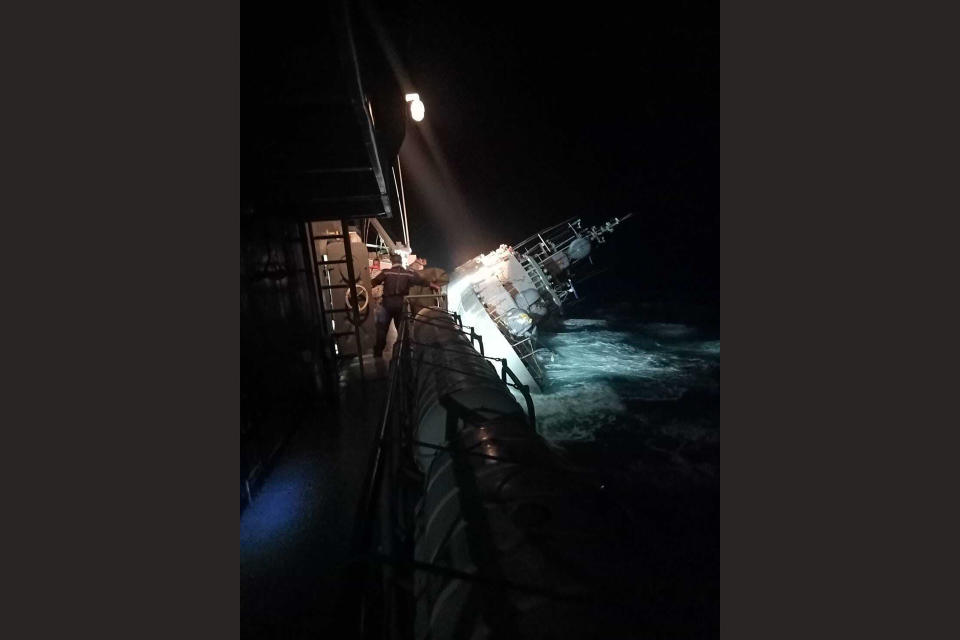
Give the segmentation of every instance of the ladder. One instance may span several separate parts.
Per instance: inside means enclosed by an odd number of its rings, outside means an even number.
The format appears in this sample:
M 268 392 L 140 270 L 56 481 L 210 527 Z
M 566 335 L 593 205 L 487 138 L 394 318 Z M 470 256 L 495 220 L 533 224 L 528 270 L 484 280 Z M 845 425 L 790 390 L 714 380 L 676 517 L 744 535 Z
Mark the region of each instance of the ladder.
M 319 300 L 319 311 L 325 334 L 329 339 L 329 347 L 335 360 L 339 361 L 353 356 L 341 354 L 336 347 L 337 338 L 350 335 L 354 336 L 359 364 L 361 380 L 365 379 L 363 360 L 363 348 L 360 331 L 359 299 L 356 287 L 356 278 L 347 219 L 340 219 L 341 233 L 320 235 L 313 235 L 311 222 L 305 223 L 310 240 L 309 245 L 309 258 L 313 265 L 316 293 Z M 316 254 L 316 240 L 342 239 L 344 248 L 344 259 L 328 260 Z M 347 272 L 347 284 L 332 284 L 329 275 L 329 265 L 345 264 Z M 333 317 L 334 313 L 348 313 L 354 330 L 337 331 Z M 342 289 L 348 290 L 353 304 L 337 308 L 333 292 Z

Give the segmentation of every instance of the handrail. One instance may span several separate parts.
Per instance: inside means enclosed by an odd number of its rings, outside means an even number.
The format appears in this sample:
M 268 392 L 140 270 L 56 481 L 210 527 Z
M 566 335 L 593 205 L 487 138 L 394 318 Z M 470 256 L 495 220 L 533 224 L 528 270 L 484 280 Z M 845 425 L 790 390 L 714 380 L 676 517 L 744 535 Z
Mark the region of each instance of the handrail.
M 464 326 L 458 313 L 445 311 L 441 309 L 436 309 L 453 316 L 458 321 L 459 330 L 455 327 L 448 327 L 420 318 L 409 312 L 405 314 L 405 318 L 418 322 L 446 330 L 452 331 L 470 336 L 472 346 L 474 342 L 479 343 L 479 351 L 482 356 L 485 356 L 485 353 L 482 336 L 475 331 L 475 327 L 471 326 L 465 327 L 469 330 L 469 334 L 462 330 Z
M 527 591 L 552 598 L 573 599 L 577 597 L 536 586 L 519 584 L 508 580 L 492 580 L 488 577 L 459 572 L 455 569 L 429 563 L 412 562 L 393 557 L 388 545 L 375 552 L 371 547 L 371 537 L 377 517 L 377 508 L 388 494 L 383 493 L 397 469 L 389 462 L 391 450 L 396 454 L 411 445 L 437 449 L 446 448 L 416 440 L 401 427 L 397 428 L 407 411 L 402 405 L 404 395 L 400 387 L 403 377 L 411 363 L 410 345 L 421 345 L 411 338 L 412 322 L 417 321 L 435 324 L 411 314 L 407 304 L 407 312 L 402 314 L 390 367 L 383 410 L 367 469 L 355 518 L 352 542 L 352 557 L 373 559 L 382 572 L 389 572 L 391 566 L 400 566 L 415 571 L 427 571 L 456 576 L 461 579 L 498 585 L 503 588 Z M 368 563 L 360 562 L 349 565 L 357 572 L 349 575 L 356 581 L 349 584 L 359 591 L 347 590 L 345 594 L 357 593 L 356 608 L 345 609 L 358 626 L 360 637 L 367 637 L 371 628 L 370 608 L 379 598 L 369 589 L 376 584 L 382 586 L 389 583 L 388 573 L 381 573 L 373 582 Z M 469 328 L 471 338 L 481 341 L 480 357 L 486 360 L 495 360 L 501 363 L 500 379 L 504 385 L 516 388 L 523 394 L 527 407 L 527 421 L 531 429 L 536 432 L 535 410 L 528 386 L 521 383 L 504 358 L 496 358 L 482 354 L 482 339 L 473 327 L 465 327 L 459 322 L 457 326 L 438 326 L 466 336 Z M 469 455 L 477 455 L 530 468 L 532 464 L 489 456 L 478 452 L 465 452 Z M 446 350 L 450 345 L 423 344 L 432 348 Z M 441 311 L 459 321 L 459 316 L 455 312 Z M 477 372 L 459 371 L 467 376 L 477 376 Z M 432 363 L 428 366 L 455 369 Z M 556 472 L 563 472 L 563 468 L 550 468 Z
M 371 530 L 377 504 L 378 493 L 382 483 L 381 479 L 384 463 L 384 444 L 388 442 L 387 431 L 391 416 L 400 370 L 399 357 L 391 358 L 388 387 L 380 427 L 375 441 L 376 445 L 371 455 L 361 494 L 361 498 L 355 518 L 352 542 L 352 551 L 354 555 L 364 555 L 369 546 Z M 357 586 L 360 590 L 359 600 L 357 604 L 359 617 L 358 622 L 361 638 L 364 634 L 367 599 L 367 594 L 363 586 L 363 577 L 359 576 Z M 401 322 L 397 341 L 401 344 L 406 335 L 407 323 Z
M 354 550 L 359 550 L 366 544 L 366 536 L 369 532 L 364 523 L 369 521 L 368 516 L 372 513 L 374 500 L 376 496 L 377 482 L 382 465 L 382 450 L 393 401 L 394 394 L 399 376 L 399 368 L 396 357 L 390 362 L 390 373 L 387 394 L 380 426 L 376 441 L 377 445 L 372 453 L 364 486 L 360 506 L 357 514 L 358 518 L 354 533 Z M 405 329 L 405 322 L 400 329 Z
M 413 294 L 404 296 L 405 299 L 409 300 L 409 299 L 432 298 L 445 298 L 447 294 L 441 293 L 437 293 L 433 294 Z
M 465 371 L 452 367 L 435 363 L 426 363 L 421 366 L 446 370 L 472 377 L 478 378 L 482 378 L 479 373 L 473 372 Z M 414 345 L 443 351 L 447 350 L 444 345 L 440 345 L 416 342 L 411 339 L 410 338 L 409 343 Z M 490 359 L 490 357 L 484 356 L 480 356 L 482 357 Z
M 501 362 L 501 376 L 502 380 L 505 385 L 512 386 L 520 391 L 524 397 L 527 407 L 530 426 L 537 432 L 534 404 L 529 390 L 529 386 L 521 383 L 519 379 L 509 367 L 505 358 L 500 358 L 489 356 L 481 356 L 487 359 Z M 513 384 L 506 382 L 508 375 L 513 382 Z
M 413 321 L 443 329 L 467 335 L 467 333 L 460 330 L 464 327 L 450 327 L 417 317 L 411 313 L 407 313 L 404 317 Z M 470 329 L 474 327 L 466 327 Z

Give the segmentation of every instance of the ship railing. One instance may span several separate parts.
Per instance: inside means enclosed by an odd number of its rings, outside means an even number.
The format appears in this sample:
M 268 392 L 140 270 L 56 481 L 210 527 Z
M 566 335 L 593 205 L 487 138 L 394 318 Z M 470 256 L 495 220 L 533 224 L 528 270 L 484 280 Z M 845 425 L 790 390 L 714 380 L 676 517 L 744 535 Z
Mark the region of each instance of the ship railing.
M 405 296 L 405 300 L 423 300 L 425 301 L 430 300 L 434 301 L 434 305 L 428 305 L 445 311 L 448 307 L 447 295 L 444 291 L 443 293 L 431 294 L 418 294 Z
M 432 322 L 423 318 L 419 318 L 414 314 L 406 314 L 404 320 L 412 322 L 416 322 L 433 326 L 443 330 L 447 330 L 459 333 L 470 338 L 472 346 L 479 351 L 480 355 L 485 357 L 485 353 L 484 349 L 482 336 L 476 332 L 475 328 L 471 326 L 463 326 L 458 314 L 454 313 L 452 314 L 458 322 L 458 327 L 450 327 L 445 325 Z M 421 346 L 436 346 L 434 345 L 422 345 L 408 337 L 410 344 Z
M 465 326 L 459 313 L 447 309 L 445 305 L 442 307 L 433 307 L 434 310 L 441 312 L 450 317 L 456 322 L 457 328 L 452 328 L 444 324 L 433 322 L 424 318 L 420 318 L 412 311 L 412 306 L 407 302 L 407 307 L 403 315 L 403 322 L 417 322 L 434 326 L 443 330 L 457 331 L 470 338 L 472 346 L 479 351 L 480 355 L 485 355 L 482 336 L 476 332 L 475 327 L 471 326 Z M 406 296 L 405 300 L 420 298 L 425 297 L 431 298 L 436 297 L 441 297 L 446 301 L 446 293 L 436 295 L 426 294 L 425 296 L 419 295 Z
M 545 380 L 545 374 L 538 360 L 534 356 L 540 349 L 535 346 L 537 343 L 532 335 L 516 342 L 512 342 L 511 346 L 537 382 L 542 385 Z
M 413 437 L 414 411 L 412 381 L 412 323 L 425 321 L 411 313 L 409 305 L 400 322 L 394 356 L 390 361 L 385 404 L 368 466 L 355 521 L 349 579 L 344 594 L 346 604 L 340 610 L 346 624 L 356 630 L 355 638 L 400 640 L 412 637 L 411 627 L 415 597 L 410 587 L 411 577 L 418 572 L 447 576 L 498 589 L 528 593 L 549 599 L 576 602 L 588 601 L 582 595 L 557 591 L 538 585 L 528 585 L 508 579 L 461 571 L 438 563 L 413 560 L 410 544 L 416 526 L 410 515 L 411 505 L 404 503 L 411 491 L 422 491 L 423 475 L 413 462 L 415 450 L 420 447 L 530 468 L 540 468 L 562 474 L 575 472 L 569 469 L 459 448 L 420 441 Z M 521 390 L 526 400 L 530 426 L 536 431 L 535 413 L 528 386 L 520 381 L 503 358 L 481 356 L 500 363 L 500 378 L 504 384 Z M 450 396 L 440 401 L 450 412 L 471 423 L 477 417 Z M 461 319 L 457 313 L 443 310 L 457 323 L 451 330 L 466 332 Z
M 542 264 L 556 254 L 564 252 L 575 239 L 586 238 L 598 244 L 603 244 L 606 240 L 606 236 L 614 231 L 615 227 L 633 216 L 634 212 L 630 212 L 620 217 L 614 217 L 601 224 L 584 229 L 582 225 L 582 220 L 578 218 L 572 218 L 539 232 L 519 243 L 513 245 L 513 251 L 517 254 L 521 254 L 538 264 Z M 570 261 L 571 265 L 576 264 L 586 257 Z
M 531 278 L 541 294 L 541 300 L 546 301 L 548 300 L 559 307 L 562 301 L 558 295 L 558 288 L 551 282 L 550 277 L 541 270 L 534 258 L 529 255 L 521 254 L 520 264 Z M 545 294 L 548 298 L 543 298 Z
M 490 356 L 483 356 L 485 359 L 499 361 L 501 365 L 501 380 L 506 385 L 515 388 L 520 391 L 524 398 L 527 408 L 527 414 L 529 423 L 535 432 L 537 430 L 536 425 L 535 409 L 528 385 L 523 384 L 509 366 L 506 358 L 498 358 Z
M 398 326 L 398 335 L 388 373 L 384 407 L 368 465 L 355 518 L 351 550 L 354 560 L 349 566 L 343 603 L 338 613 L 344 617 L 341 627 L 355 630 L 355 638 L 396 638 L 408 636 L 391 624 L 401 604 L 395 585 L 395 566 L 371 560 L 376 524 L 380 527 L 376 537 L 376 553 L 390 557 L 401 554 L 399 542 L 390 527 L 396 518 L 396 503 L 390 497 L 396 491 L 397 473 L 402 461 L 401 452 L 395 444 L 400 438 L 404 423 L 409 421 L 410 404 L 402 400 L 411 395 L 405 384 L 404 374 L 409 362 L 409 339 L 410 323 L 403 319 Z
M 578 238 L 582 237 L 585 233 L 581 226 L 581 219 L 571 219 L 540 232 L 513 246 L 514 252 L 522 253 L 541 263 L 550 257 L 565 250 L 569 244 Z
M 568 218 L 568 219 L 538 232 L 527 238 L 513 245 L 515 250 L 534 245 L 535 240 L 543 241 L 543 237 L 547 235 L 547 240 L 551 239 L 551 232 L 555 232 L 559 228 L 562 232 L 566 232 L 566 228 L 577 229 L 580 225 L 580 218 Z

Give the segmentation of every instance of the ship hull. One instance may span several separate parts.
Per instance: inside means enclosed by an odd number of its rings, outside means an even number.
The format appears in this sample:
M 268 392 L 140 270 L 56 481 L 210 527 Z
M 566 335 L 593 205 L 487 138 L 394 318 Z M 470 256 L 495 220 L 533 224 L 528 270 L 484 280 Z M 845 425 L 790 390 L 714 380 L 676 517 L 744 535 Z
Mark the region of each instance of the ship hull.
M 483 338 L 483 355 L 493 358 L 502 358 L 521 382 L 538 394 L 541 390 L 541 385 L 528 368 L 509 340 L 501 331 L 497 323 L 491 316 L 475 289 L 475 285 L 490 280 L 490 276 L 484 273 L 485 266 L 480 260 L 474 260 L 456 268 L 447 287 L 448 310 L 459 314 L 464 325 L 474 328 Z

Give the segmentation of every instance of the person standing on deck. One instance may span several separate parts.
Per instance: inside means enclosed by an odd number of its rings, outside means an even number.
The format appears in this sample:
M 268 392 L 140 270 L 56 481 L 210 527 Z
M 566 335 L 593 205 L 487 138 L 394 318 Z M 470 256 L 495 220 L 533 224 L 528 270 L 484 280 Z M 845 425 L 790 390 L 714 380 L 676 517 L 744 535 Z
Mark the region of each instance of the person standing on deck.
M 374 349 L 374 357 L 381 358 L 384 349 L 391 319 L 399 332 L 399 324 L 403 307 L 403 300 L 413 285 L 428 286 L 439 292 L 441 287 L 433 282 L 429 282 L 416 273 L 403 267 L 400 255 L 392 252 L 390 256 L 392 268 L 381 272 L 371 280 L 371 286 L 377 286 L 383 284 L 382 304 L 376 315 L 376 341 Z

